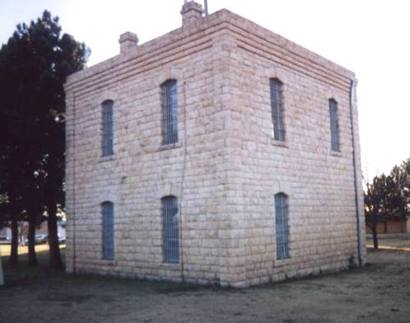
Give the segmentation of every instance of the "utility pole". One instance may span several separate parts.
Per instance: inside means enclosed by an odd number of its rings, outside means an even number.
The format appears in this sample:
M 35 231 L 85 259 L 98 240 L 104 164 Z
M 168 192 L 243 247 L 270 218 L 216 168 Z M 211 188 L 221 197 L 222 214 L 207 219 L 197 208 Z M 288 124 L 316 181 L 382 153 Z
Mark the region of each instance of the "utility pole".
M 207 0 L 204 0 L 204 4 L 205 16 L 208 16 L 208 4 Z

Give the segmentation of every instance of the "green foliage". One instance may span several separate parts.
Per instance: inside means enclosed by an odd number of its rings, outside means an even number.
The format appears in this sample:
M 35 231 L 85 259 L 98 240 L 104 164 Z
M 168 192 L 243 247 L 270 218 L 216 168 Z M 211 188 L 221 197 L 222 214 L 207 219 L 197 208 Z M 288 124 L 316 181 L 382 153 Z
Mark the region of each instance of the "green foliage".
M 0 188 L 0 221 L 17 217 L 36 222 L 39 216 L 52 205 L 63 205 L 64 158 L 65 146 L 65 127 L 64 122 L 65 106 L 64 83 L 68 75 L 83 68 L 88 57 L 89 51 L 85 44 L 77 42 L 71 35 L 62 34 L 58 18 L 52 16 L 50 12 L 44 11 L 42 17 L 28 24 L 19 24 L 12 36 L 0 49 L 0 87 L 2 94 L 0 104 Z
M 410 157 L 408 160 L 403 162 L 400 166 L 395 166 L 387 176 L 383 174 L 374 178 L 372 183 L 366 183 L 366 187 L 364 199 L 365 205 L 366 223 L 369 225 L 376 222 L 383 222 L 390 219 L 398 219 L 405 220 L 410 214 Z
M 38 257 L 39 265 L 38 267 L 27 267 L 28 259 L 28 255 L 24 254 L 20 255 L 21 259 L 21 263 L 16 266 L 11 267 L 8 263 L 8 256 L 2 256 L 5 282 L 7 287 L 10 287 L 18 285 L 20 286 L 28 284 L 31 284 L 36 281 L 48 279 L 50 276 L 50 271 L 47 265 L 49 261 L 49 256 L 46 250 L 37 253 Z M 66 250 L 62 247 L 62 254 Z

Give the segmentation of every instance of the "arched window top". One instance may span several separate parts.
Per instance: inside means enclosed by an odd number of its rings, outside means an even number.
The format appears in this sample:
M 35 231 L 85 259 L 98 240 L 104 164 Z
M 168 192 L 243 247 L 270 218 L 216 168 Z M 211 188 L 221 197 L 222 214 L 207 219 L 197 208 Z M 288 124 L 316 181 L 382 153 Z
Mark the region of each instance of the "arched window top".
M 109 201 L 103 201 L 101 204 L 101 206 L 105 207 L 109 206 L 113 206 L 113 202 Z
M 288 198 L 288 196 L 287 194 L 283 192 L 278 192 L 280 193 L 275 194 L 275 203 L 279 206 L 286 207 L 287 202 Z
M 334 107 L 337 108 L 338 103 L 336 99 L 332 98 L 329 99 L 329 104 L 332 105 L 336 106 Z
M 161 199 L 161 201 L 166 200 L 170 200 L 177 199 L 177 197 L 173 195 L 166 195 L 168 196 L 163 196 Z
M 176 79 L 168 79 L 164 81 L 161 85 L 161 87 L 172 86 L 172 85 L 176 85 L 177 81 Z
M 163 208 L 172 209 L 175 214 L 178 212 L 178 200 L 176 196 L 172 195 L 168 195 L 161 198 L 161 201 Z
M 114 103 L 114 101 L 110 99 L 106 99 L 108 100 L 104 100 L 101 104 L 101 105 L 103 108 L 106 107 L 113 107 Z
M 171 95 L 177 92 L 177 80 L 175 79 L 168 79 L 164 81 L 160 86 L 162 93 L 163 96 L 166 95 L 170 96 Z
M 283 83 L 279 78 L 275 77 L 271 78 L 270 77 L 270 82 L 276 85 L 281 86 L 283 85 Z
M 169 86 L 174 85 L 178 82 L 177 81 L 176 79 L 168 79 L 164 81 L 161 85 L 161 87 L 165 86 Z

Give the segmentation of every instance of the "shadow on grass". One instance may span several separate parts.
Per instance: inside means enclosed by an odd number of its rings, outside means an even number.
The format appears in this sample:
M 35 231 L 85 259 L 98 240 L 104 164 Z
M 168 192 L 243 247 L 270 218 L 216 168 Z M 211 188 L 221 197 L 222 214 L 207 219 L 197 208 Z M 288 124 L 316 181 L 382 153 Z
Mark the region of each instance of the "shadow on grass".
M 19 264 L 13 268 L 8 265 L 8 257 L 4 257 L 3 261 L 5 274 L 6 288 L 21 287 L 28 286 L 32 284 L 47 284 L 53 286 L 59 286 L 60 291 L 56 291 L 52 298 L 56 300 L 65 301 L 72 296 L 78 298 L 74 295 L 65 295 L 62 291 L 66 285 L 79 287 L 77 289 L 88 290 L 92 295 L 99 291 L 110 290 L 119 290 L 128 291 L 133 294 L 140 293 L 173 294 L 176 296 L 192 292 L 197 294 L 203 291 L 238 293 L 246 293 L 247 289 L 238 289 L 227 287 L 221 287 L 217 285 L 209 285 L 203 286 L 195 284 L 133 278 L 124 278 L 106 275 L 82 273 L 73 274 L 69 273 L 58 273 L 50 271 L 48 267 L 48 251 L 37 252 L 39 267 L 28 267 L 28 255 L 21 255 L 19 258 Z M 368 265 L 363 268 L 356 268 L 349 270 L 331 272 L 301 277 L 293 277 L 281 282 L 271 282 L 257 286 L 252 286 L 251 289 L 264 289 L 287 290 L 291 288 L 290 281 L 304 281 L 315 280 L 319 278 L 337 276 L 341 279 L 346 275 L 343 274 L 362 273 L 368 271 L 370 266 Z M 85 297 L 77 301 L 80 303 L 89 296 Z M 63 255 L 65 249 L 61 249 Z
M 379 249 L 374 249 L 376 248 L 372 247 L 367 246 L 367 251 L 370 252 L 378 252 L 382 251 L 395 252 L 399 252 L 410 253 L 410 247 L 395 247 L 389 246 L 381 245 L 377 248 Z
M 3 267 L 4 271 L 5 287 L 23 286 L 42 280 L 63 275 L 63 273 L 59 273 L 53 272 L 49 269 L 48 264 L 49 257 L 48 250 L 43 250 L 45 251 L 36 252 L 38 262 L 38 266 L 28 266 L 28 254 L 23 254 L 19 255 L 18 265 L 14 266 L 10 266 L 9 261 L 9 256 L 3 256 L 2 259 Z M 62 257 L 64 254 L 64 248 L 61 248 Z
M 99 288 L 110 287 L 108 288 L 128 289 L 134 292 L 142 292 L 146 293 L 148 292 L 162 294 L 194 292 L 202 290 L 219 290 L 224 288 L 212 286 L 204 286 L 183 282 L 172 282 L 164 280 L 153 280 L 137 278 L 126 278 L 93 274 L 78 273 L 80 274 L 65 274 L 65 279 L 73 284 L 88 285 Z
M 28 286 L 32 284 L 44 284 L 44 282 L 53 286 L 58 286 L 62 289 L 64 285 L 76 286 L 87 289 L 92 290 L 118 289 L 127 290 L 132 293 L 144 293 L 173 294 L 177 295 L 186 293 L 206 291 L 243 293 L 247 290 L 211 285 L 203 286 L 195 284 L 133 278 L 124 278 L 94 274 L 76 273 L 78 274 L 57 273 L 50 270 L 48 266 L 48 251 L 37 252 L 39 266 L 35 267 L 28 266 L 28 256 L 25 254 L 19 256 L 19 264 L 15 267 L 10 267 L 8 263 L 8 257 L 3 257 L 3 263 L 5 278 L 5 288 L 21 287 Z M 332 277 L 336 276 L 340 279 L 347 277 L 354 273 L 359 274 L 382 270 L 385 264 L 368 264 L 364 267 L 347 270 L 328 272 L 307 276 L 290 278 L 281 282 L 272 282 L 253 287 L 250 289 L 264 289 L 287 290 L 291 288 L 290 281 L 305 281 L 314 280 L 326 277 Z M 65 249 L 63 247 L 61 250 L 63 257 Z M 371 250 L 367 250 L 371 252 L 378 252 Z
M 37 252 L 38 266 L 28 266 L 28 254 L 19 255 L 19 263 L 15 266 L 9 266 L 9 256 L 3 256 L 2 260 L 4 272 L 5 284 L 2 288 L 29 287 L 30 285 L 46 283 L 55 286 L 73 285 L 82 286 L 89 286 L 89 288 L 104 289 L 108 288 L 129 289 L 135 292 L 150 292 L 163 294 L 193 292 L 202 289 L 219 289 L 219 287 L 205 287 L 193 284 L 164 281 L 133 278 L 125 278 L 92 274 L 80 273 L 76 274 L 66 273 L 58 273 L 50 270 L 48 265 L 49 257 L 48 250 Z M 64 253 L 65 249 L 61 248 L 62 256 L 64 260 Z

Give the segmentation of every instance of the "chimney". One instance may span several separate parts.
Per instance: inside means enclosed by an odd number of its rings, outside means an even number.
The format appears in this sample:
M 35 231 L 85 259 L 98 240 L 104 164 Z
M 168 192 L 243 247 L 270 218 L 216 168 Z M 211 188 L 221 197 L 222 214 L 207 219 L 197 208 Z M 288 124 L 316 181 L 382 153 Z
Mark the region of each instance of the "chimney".
M 126 32 L 122 34 L 121 34 L 119 39 L 120 47 L 120 53 L 122 54 L 127 53 L 137 48 L 138 42 L 138 38 L 136 34 L 131 32 Z
M 201 20 L 203 12 L 202 5 L 194 1 L 189 1 L 185 0 L 184 4 L 181 11 L 182 19 L 182 25 L 184 26 L 197 23 L 197 22 Z

